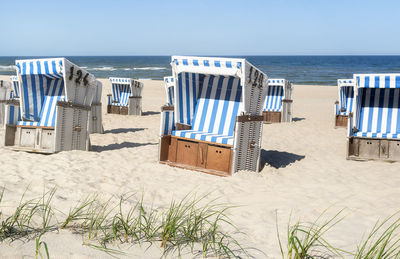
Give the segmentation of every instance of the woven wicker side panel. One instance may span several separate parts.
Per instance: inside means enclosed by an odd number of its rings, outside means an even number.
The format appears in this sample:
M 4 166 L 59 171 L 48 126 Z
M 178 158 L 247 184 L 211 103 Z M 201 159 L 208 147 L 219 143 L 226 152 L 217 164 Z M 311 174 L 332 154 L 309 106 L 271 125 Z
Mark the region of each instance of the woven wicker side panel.
M 87 150 L 88 134 L 88 119 L 89 111 L 73 107 L 63 107 L 57 105 L 56 138 L 56 151 L 81 150 Z
M 259 167 L 260 151 L 261 141 L 262 121 L 252 121 L 248 122 L 236 122 L 237 132 L 236 140 L 237 142 L 236 147 L 236 151 L 234 155 L 233 173 L 234 173 L 240 170 L 246 170 L 258 172 L 259 171 Z

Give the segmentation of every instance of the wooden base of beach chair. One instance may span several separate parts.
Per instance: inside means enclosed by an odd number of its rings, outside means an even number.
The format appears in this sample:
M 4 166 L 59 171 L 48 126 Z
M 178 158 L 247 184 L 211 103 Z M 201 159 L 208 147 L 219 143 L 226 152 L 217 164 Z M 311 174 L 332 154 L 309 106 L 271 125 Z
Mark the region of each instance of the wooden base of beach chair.
M 348 139 L 348 148 L 347 152 L 348 154 L 347 158 L 353 160 L 381 160 L 391 162 L 400 161 L 400 140 L 384 139 L 357 138 L 356 138 L 355 137 Z
M 346 115 L 336 115 L 335 118 L 335 127 L 347 127 L 348 123 L 348 116 Z
M 142 114 L 142 97 L 138 97 L 132 96 L 134 97 L 129 97 L 129 99 L 128 106 L 107 105 L 107 113 L 113 114 L 130 115 L 134 115 L 141 116 Z
M 280 123 L 281 121 L 281 112 L 265 111 L 263 111 L 263 119 L 264 123 Z
M 89 144 L 88 123 L 90 106 L 85 106 L 74 104 L 67 102 L 58 101 L 56 105 L 56 127 L 12 125 L 6 125 L 4 141 L 5 146 L 18 151 L 25 151 L 39 153 L 53 153 L 61 151 L 78 150 L 89 150 Z
M 5 140 L 5 146 L 10 146 L 12 150 L 33 152 L 40 153 L 54 153 L 55 139 L 54 135 L 55 133 L 54 127 L 44 127 L 22 126 L 6 125 Z
M 168 164 L 168 165 L 196 171 L 200 171 L 209 174 L 220 176 L 231 176 L 232 154 L 233 154 L 232 147 L 233 146 L 220 144 L 204 141 L 200 141 L 178 137 L 168 135 L 161 138 L 160 145 L 160 163 Z

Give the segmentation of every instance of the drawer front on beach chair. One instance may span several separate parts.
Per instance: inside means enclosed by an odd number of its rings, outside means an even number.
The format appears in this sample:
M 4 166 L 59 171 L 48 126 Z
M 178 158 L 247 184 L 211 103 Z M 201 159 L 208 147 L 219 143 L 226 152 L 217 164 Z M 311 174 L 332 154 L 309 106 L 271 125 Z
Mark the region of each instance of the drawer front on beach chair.
M 207 163 L 206 168 L 209 169 L 225 172 L 229 172 L 231 163 L 230 164 L 231 158 L 231 149 L 229 148 L 211 145 L 208 146 L 207 157 Z
M 20 138 L 20 146 L 23 147 L 29 147 L 33 148 L 35 147 L 36 139 L 36 129 L 32 128 L 20 128 L 20 133 L 21 131 Z
M 177 151 L 177 155 L 176 162 L 180 164 L 195 166 L 197 165 L 198 147 L 198 143 L 192 142 L 190 141 L 178 140 Z
M 398 141 L 390 141 L 389 143 L 388 150 L 389 148 L 388 157 L 389 160 L 400 161 L 400 140 Z

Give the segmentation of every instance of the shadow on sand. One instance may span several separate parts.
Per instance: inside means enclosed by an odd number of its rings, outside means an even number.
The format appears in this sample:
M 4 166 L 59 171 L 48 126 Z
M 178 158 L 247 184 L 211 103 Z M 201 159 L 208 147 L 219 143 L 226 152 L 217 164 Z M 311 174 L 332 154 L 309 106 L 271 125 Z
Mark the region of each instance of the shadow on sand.
M 152 145 L 156 145 L 159 143 L 141 143 L 127 142 L 124 142 L 120 143 L 116 143 L 104 146 L 102 146 L 92 145 L 91 150 L 91 151 L 98 152 L 108 151 L 121 149 L 124 148 L 133 148 L 143 146 Z
M 305 118 L 294 117 L 292 120 L 294 122 L 305 120 Z
M 109 133 L 114 134 L 125 133 L 129 133 L 133 132 L 142 131 L 148 128 L 115 128 L 117 129 L 106 130 L 105 129 L 104 134 L 108 134 Z
M 142 112 L 142 116 L 146 116 L 160 114 L 160 112 L 150 111 L 145 111 L 147 112 Z
M 301 160 L 305 158 L 305 156 L 291 153 L 272 150 L 267 151 L 262 149 L 261 152 L 261 169 L 264 168 L 265 164 L 268 164 L 276 169 L 283 168 L 293 163 Z

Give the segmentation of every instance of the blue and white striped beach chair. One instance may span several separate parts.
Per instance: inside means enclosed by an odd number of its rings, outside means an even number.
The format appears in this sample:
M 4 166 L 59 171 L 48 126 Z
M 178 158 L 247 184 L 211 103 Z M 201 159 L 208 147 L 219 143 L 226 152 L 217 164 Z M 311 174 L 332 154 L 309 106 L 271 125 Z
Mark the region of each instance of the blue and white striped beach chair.
M 10 146 L 14 149 L 35 152 L 51 153 L 68 150 L 89 150 L 88 119 L 91 105 L 96 86 L 96 81 L 94 76 L 63 58 L 44 59 L 17 60 L 16 63 L 18 80 L 20 85 L 20 100 L 11 100 L 6 106 L 6 119 L 5 146 Z
M 354 101 L 354 113 L 349 113 L 348 142 L 348 158 L 358 160 L 375 159 L 393 161 L 400 161 L 400 74 L 354 74 L 355 85 L 354 92 L 355 96 Z
M 110 77 L 109 79 L 112 85 L 112 94 L 108 94 L 108 107 L 107 112 L 110 113 L 128 115 L 142 115 L 142 95 L 143 83 L 133 79 L 129 78 L 122 78 Z
M 5 109 L 7 100 L 9 99 L 12 93 L 11 92 L 11 85 L 9 82 L 2 80 L 0 80 L 0 125 L 2 125 L 4 124 L 5 116 Z
M 264 120 L 265 123 L 288 122 L 292 121 L 292 101 L 291 97 L 293 89 L 292 84 L 288 81 L 284 79 L 268 79 L 267 95 L 265 99 L 263 114 Z
M 174 104 L 174 90 L 175 84 L 173 75 L 168 77 L 164 77 L 164 81 L 165 83 L 164 85 L 166 93 L 166 104 L 169 106 L 173 106 Z
M 177 166 L 219 175 L 229 175 L 240 170 L 259 171 L 259 166 L 262 123 L 262 111 L 266 93 L 267 76 L 244 59 L 189 57 L 173 56 L 171 64 L 175 82 L 175 89 L 174 110 L 163 110 L 161 119 L 160 162 L 166 163 L 173 166 Z
M 353 110 L 354 88 L 354 80 L 352 79 L 339 79 L 337 80 L 338 86 L 338 91 L 339 101 L 336 101 L 334 105 L 335 123 L 335 127 L 347 127 L 347 124 L 348 116 Z

